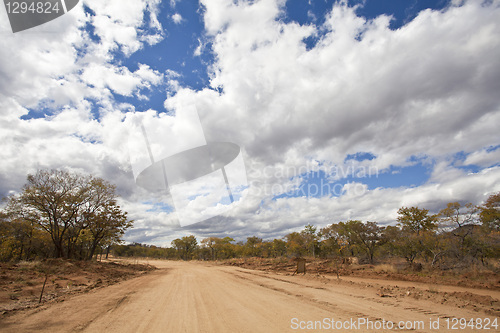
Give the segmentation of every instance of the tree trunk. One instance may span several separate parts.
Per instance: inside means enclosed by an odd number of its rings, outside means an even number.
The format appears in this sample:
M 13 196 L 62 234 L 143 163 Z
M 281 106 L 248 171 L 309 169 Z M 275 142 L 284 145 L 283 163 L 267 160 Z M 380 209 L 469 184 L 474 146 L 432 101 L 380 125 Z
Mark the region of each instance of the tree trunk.
M 92 260 L 93 257 L 98 244 L 99 243 L 94 241 L 92 245 L 89 253 L 88 260 Z
M 62 240 L 56 240 L 54 241 L 55 251 L 55 257 L 58 258 L 64 258 L 64 253 L 63 249 Z

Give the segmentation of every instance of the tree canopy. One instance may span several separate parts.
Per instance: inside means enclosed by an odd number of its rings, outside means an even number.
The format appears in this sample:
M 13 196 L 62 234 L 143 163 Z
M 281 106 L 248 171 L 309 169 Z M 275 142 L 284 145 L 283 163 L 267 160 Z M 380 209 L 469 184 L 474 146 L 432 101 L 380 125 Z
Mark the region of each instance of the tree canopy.
M 110 245 L 119 241 L 125 230 L 131 226 L 132 222 L 127 219 L 127 213 L 122 211 L 117 202 L 116 187 L 103 179 L 89 175 L 85 175 L 59 170 L 40 170 L 35 174 L 28 175 L 27 182 L 19 194 L 13 195 L 7 198 L 7 204 L 4 213 L 4 224 L 15 229 L 24 228 L 22 235 L 9 235 L 18 242 L 22 242 L 20 257 L 38 256 L 43 255 L 39 253 L 33 253 L 33 243 L 40 241 L 46 242 L 48 237 L 51 243 L 45 245 L 52 250 L 51 256 L 61 258 L 72 258 L 87 259 L 92 258 L 97 248 L 105 244 Z

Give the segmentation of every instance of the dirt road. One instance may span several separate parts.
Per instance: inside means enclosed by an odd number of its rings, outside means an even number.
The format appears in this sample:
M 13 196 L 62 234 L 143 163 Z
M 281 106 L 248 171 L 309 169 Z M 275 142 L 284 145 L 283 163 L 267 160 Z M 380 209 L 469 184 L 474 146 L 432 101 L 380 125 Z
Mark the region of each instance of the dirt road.
M 488 319 L 493 323 L 497 317 L 480 309 L 459 307 L 423 297 L 399 297 L 395 295 L 397 282 L 392 281 L 374 282 L 353 281 L 346 278 L 339 281 L 334 277 L 307 276 L 294 276 L 200 263 L 157 261 L 149 263 L 161 268 L 146 275 L 111 286 L 73 297 L 62 302 L 19 313 L 0 320 L 0 331 L 5 332 L 227 332 L 280 332 L 315 331 L 386 332 L 411 330 L 415 332 L 446 331 L 453 326 L 460 328 L 460 318 L 473 319 L 482 318 L 481 327 L 485 325 Z M 453 332 L 477 332 L 470 325 Z M 488 292 L 497 302 L 500 298 L 500 292 Z M 499 331 L 491 324 L 489 332 Z M 472 322 L 477 330 L 479 320 Z M 417 294 L 420 289 L 416 288 L 411 291 Z M 474 289 L 466 292 L 474 296 Z M 425 292 L 432 293 L 434 286 Z

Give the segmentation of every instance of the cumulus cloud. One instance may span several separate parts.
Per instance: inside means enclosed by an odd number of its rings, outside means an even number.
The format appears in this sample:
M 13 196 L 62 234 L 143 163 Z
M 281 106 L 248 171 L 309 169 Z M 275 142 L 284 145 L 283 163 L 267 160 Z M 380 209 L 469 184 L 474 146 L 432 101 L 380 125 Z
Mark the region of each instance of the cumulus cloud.
M 397 30 L 389 29 L 390 17 L 380 16 L 371 20 L 358 16 L 355 9 L 342 2 L 333 5 L 319 25 L 281 21 L 285 3 L 280 0 L 242 1 L 202 0 L 205 33 L 194 52 L 195 57 L 211 51 L 215 60 L 210 66 L 210 87 L 194 90 L 182 86 L 180 73 L 172 70 L 160 72 L 146 62 L 127 67 L 120 59 L 129 57 L 146 46 L 158 43 L 164 36 L 158 0 L 132 2 L 87 0 L 64 17 L 29 33 L 5 34 L 0 43 L 0 138 L 3 147 L 0 153 L 0 194 L 4 195 L 21 187 L 27 173 L 40 168 L 67 168 L 94 173 L 116 183 L 123 197 L 121 203 L 135 222 L 135 228 L 127 234 L 127 240 L 168 245 L 168 240 L 193 232 L 199 237 L 225 234 L 240 239 L 247 236 L 278 237 L 311 223 L 320 226 L 350 218 L 388 223 L 394 222 L 397 209 L 403 205 L 418 205 L 436 211 L 448 201 L 471 201 L 479 204 L 489 193 L 500 190 L 498 159 L 500 111 L 500 15 L 499 2 L 467 1 L 440 11 L 426 10 Z M 229 141 L 242 146 L 250 186 L 247 196 L 237 207 L 217 218 L 181 229 L 171 202 L 163 206 L 136 187 L 126 147 L 127 135 L 122 124 L 141 111 L 133 103 L 119 102 L 117 96 L 140 100 L 154 87 L 162 87 L 168 97 L 163 104 L 170 113 L 160 116 L 155 109 L 142 114 L 169 120 L 170 115 L 190 104 L 196 104 L 207 141 Z M 421 163 L 430 171 L 429 179 L 420 186 L 370 188 L 362 178 L 346 182 L 350 172 L 338 172 L 352 166 L 384 172 Z M 300 186 L 309 172 L 324 171 L 326 181 L 340 184 L 338 196 L 275 197 Z M 345 158 L 360 152 L 369 153 L 373 158 L 360 161 Z M 315 37 L 315 45 L 305 45 L 307 37 Z M 474 174 L 462 166 L 479 166 Z M 174 15 L 169 18 L 180 24 L 183 17 Z M 466 157 L 459 164 L 455 157 L 458 152 Z M 0 20 L 0 29 L 7 29 L 5 20 Z
M 245 220 L 277 232 L 269 224 L 299 227 L 312 220 L 322 224 L 348 218 L 370 219 L 385 222 L 394 221 L 397 208 L 404 204 L 428 205 L 432 208 L 449 200 L 481 201 L 487 193 L 498 190 L 498 171 L 481 172 L 473 175 L 454 167 L 454 155 L 460 151 L 470 155 L 466 162 L 490 166 L 497 153 L 485 151 L 485 147 L 498 144 L 497 124 L 500 120 L 500 105 L 496 91 L 500 82 L 500 12 L 496 3 L 485 5 L 477 1 L 471 1 L 440 11 L 425 10 L 409 23 L 397 30 L 389 29 L 390 18 L 384 15 L 371 20 L 356 16 L 355 8 L 339 3 L 335 4 L 327 16 L 323 26 L 302 25 L 280 22 L 281 2 L 264 0 L 257 2 L 202 1 L 205 8 L 205 27 L 212 40 L 217 61 L 213 66 L 211 85 L 223 93 L 206 89 L 200 93 L 186 89 L 165 102 L 172 109 L 190 99 L 197 101 L 207 137 L 222 140 L 235 140 L 245 148 L 248 155 L 249 175 L 254 184 L 261 187 L 253 200 L 249 199 L 249 215 L 234 215 L 235 225 Z M 395 166 L 403 167 L 422 162 L 433 171 L 427 183 L 419 187 L 369 190 L 360 198 L 345 193 L 339 198 L 284 198 L 269 201 L 269 209 L 262 209 L 258 203 L 278 193 L 262 190 L 277 184 L 284 191 L 292 186 L 290 178 L 310 171 L 311 161 L 317 160 L 346 169 L 346 155 L 369 151 L 376 158 L 362 162 L 365 167 L 372 167 L 381 172 Z M 262 170 L 269 166 L 292 171 L 279 177 L 262 177 Z M 304 38 L 320 35 L 318 42 L 311 48 L 306 47 Z
M 182 16 L 178 13 L 176 13 L 171 16 L 172 21 L 176 24 L 180 24 L 183 20 Z
M 96 88 L 101 91 L 108 89 L 117 94 L 125 96 L 131 96 L 132 93 L 142 88 L 149 88 L 153 85 L 158 85 L 162 79 L 162 74 L 149 68 L 147 65 L 139 64 L 139 69 L 133 73 L 126 67 L 120 67 L 113 65 L 105 65 L 91 64 L 83 70 L 83 72 L 80 77 L 83 82 L 88 85 Z
M 474 152 L 469 155 L 463 163 L 465 165 L 476 165 L 484 167 L 489 167 L 494 165 L 498 165 L 500 162 L 500 149 L 497 148 L 493 150 L 485 149 L 480 150 Z
M 475 125 L 498 119 L 498 101 L 495 91 L 499 75 L 499 42 L 498 11 L 472 2 L 460 7 L 453 7 L 444 12 L 424 11 L 414 20 L 397 31 L 389 30 L 389 18 L 383 16 L 370 21 L 356 16 L 354 9 L 340 4 L 335 5 L 324 25 L 315 30 L 308 26 L 281 23 L 275 19 L 279 12 L 279 6 L 274 1 L 262 1 L 254 5 L 230 5 L 210 1 L 205 4 L 207 11 L 205 18 L 207 30 L 214 34 L 214 51 L 220 59 L 214 68 L 212 84 L 225 90 L 223 96 L 210 96 L 225 106 L 211 111 L 206 121 L 214 133 L 227 134 L 221 129 L 230 123 L 241 122 L 248 113 L 254 115 L 235 133 L 254 156 L 273 162 L 295 149 L 300 149 L 303 157 L 311 149 L 323 158 L 340 159 L 347 154 L 366 150 L 380 157 L 380 167 L 404 163 L 408 156 L 422 154 L 441 154 L 465 148 L 468 152 L 479 149 L 492 142 L 496 131 L 490 127 L 479 137 Z M 324 29 L 323 36 L 314 48 L 306 50 L 303 38 Z
M 148 31 L 138 29 L 143 26 L 144 17 L 148 12 L 154 18 L 159 1 L 148 2 L 140 1 L 125 5 L 120 1 L 84 1 L 83 5 L 79 6 L 61 18 L 27 31 L 15 34 L 9 33 L 2 34 L 0 53 L 0 111 L 1 138 L 3 145 L 1 156 L 0 172 L 3 176 L 0 188 L 1 195 L 20 188 L 28 172 L 33 172 L 38 168 L 69 168 L 121 180 L 119 169 L 125 170 L 123 157 L 119 157 L 117 146 L 121 140 L 110 137 L 111 132 L 118 136 L 121 122 L 127 107 L 115 102 L 112 93 L 140 97 L 142 92 L 162 83 L 163 74 L 144 64 L 138 64 L 134 71 L 114 61 L 112 53 L 120 49 L 126 56 L 142 47 L 141 37 L 156 34 L 160 26 L 152 20 L 154 29 Z M 7 20 L 0 21 L 2 31 L 7 29 Z M 91 35 L 88 26 L 93 26 L 96 37 Z

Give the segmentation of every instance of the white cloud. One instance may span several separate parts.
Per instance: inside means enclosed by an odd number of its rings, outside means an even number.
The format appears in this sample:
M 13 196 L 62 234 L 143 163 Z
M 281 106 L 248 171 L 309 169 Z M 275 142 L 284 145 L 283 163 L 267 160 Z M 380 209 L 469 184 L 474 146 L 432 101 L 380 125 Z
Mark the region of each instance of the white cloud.
M 175 7 L 177 3 L 177 2 L 181 2 L 178 0 L 170 0 L 170 5 L 172 8 L 176 8 Z
M 464 165 L 476 165 L 484 167 L 489 167 L 494 165 L 500 163 L 500 149 L 496 148 L 498 149 L 493 150 L 489 150 L 485 149 L 478 151 L 476 151 L 469 155 L 464 162 Z
M 281 10 L 281 1 L 249 2 L 202 1 L 205 8 L 205 27 L 212 39 L 217 62 L 213 66 L 211 85 L 224 91 L 220 94 L 208 89 L 198 92 L 184 89 L 166 101 L 166 106 L 172 108 L 194 99 L 198 106 L 206 134 L 210 140 L 233 141 L 243 146 L 247 153 L 247 169 L 258 172 L 249 172 L 249 180 L 259 187 L 248 197 L 248 214 L 233 215 L 235 226 L 242 220 L 268 229 L 270 221 L 276 221 L 271 230 L 276 233 L 281 227 L 301 226 L 310 221 L 304 212 L 314 210 L 319 224 L 328 215 L 333 221 L 344 218 L 358 218 L 388 222 L 395 219 L 395 211 L 403 204 L 428 205 L 432 208 L 449 200 L 484 200 L 484 192 L 498 190 L 499 170 L 470 175 L 454 167 L 453 155 L 459 152 L 473 153 L 467 163 L 478 157 L 483 148 L 499 144 L 497 125 L 500 121 L 500 105 L 497 90 L 500 79 L 500 11 L 496 4 L 486 5 L 473 1 L 442 11 L 423 11 L 411 22 L 397 30 L 389 30 L 390 17 L 382 16 L 370 21 L 356 16 L 354 9 L 335 4 L 323 27 L 305 26 L 277 21 Z M 290 182 L 290 173 L 279 177 L 262 177 L 262 170 L 267 167 L 298 170 L 315 159 L 343 167 L 346 154 L 369 152 L 375 155 L 376 159 L 363 161 L 363 165 L 382 171 L 392 166 L 408 166 L 415 163 L 414 158 L 433 170 L 428 183 L 418 187 L 367 191 L 363 197 L 354 199 L 345 194 L 338 199 L 284 198 L 270 202 L 268 209 L 259 209 L 259 201 L 268 199 L 273 185 L 283 190 L 297 185 Z M 314 34 L 321 36 L 319 43 L 307 51 L 303 39 Z M 248 232 L 261 229 L 249 226 Z
M 179 73 L 169 70 L 162 74 L 145 63 L 129 69 L 112 58 L 115 53 L 128 57 L 146 44 L 153 45 L 163 39 L 158 0 L 134 2 L 86 0 L 84 4 L 95 14 L 85 14 L 81 5 L 64 17 L 30 33 L 4 34 L 0 44 L 0 137 L 2 144 L 0 155 L 0 194 L 21 187 L 27 174 L 39 167 L 77 169 L 103 176 L 117 184 L 124 195 L 123 205 L 135 221 L 135 229 L 127 234 L 128 240 L 164 244 L 164 240 L 183 236 L 190 231 L 199 236 L 221 234 L 242 238 L 254 234 L 265 237 L 275 237 L 310 223 L 322 225 L 352 218 L 389 223 L 394 220 L 397 209 L 403 205 L 417 205 L 435 210 L 448 201 L 465 200 L 479 203 L 490 192 L 499 191 L 498 150 L 487 150 L 498 145 L 500 61 L 500 12 L 497 0 L 489 4 L 473 1 L 442 11 L 425 11 L 399 30 L 389 30 L 389 18 L 384 16 L 369 21 L 356 16 L 354 9 L 336 3 L 322 26 L 287 23 L 278 20 L 284 7 L 282 0 L 241 1 L 203 0 L 206 35 L 193 55 L 200 55 L 210 44 L 216 60 L 211 66 L 211 87 L 197 91 L 181 87 Z M 128 140 L 121 123 L 135 111 L 135 106 L 115 103 L 112 93 L 143 99 L 142 91 L 161 85 L 170 93 L 164 105 L 172 111 L 194 102 L 198 108 L 207 141 L 230 141 L 242 146 L 251 187 L 245 200 L 237 207 L 220 218 L 184 229 L 178 228 L 175 214 L 157 209 L 135 185 L 124 144 Z M 341 197 L 271 199 L 273 195 L 299 187 L 302 173 L 329 167 L 347 168 L 346 155 L 369 151 L 377 157 L 356 164 L 382 171 L 392 166 L 409 166 L 415 157 L 433 170 L 429 182 L 417 187 L 367 189 L 360 179 L 346 186 Z M 457 166 L 453 156 L 462 150 L 467 156 L 464 165 L 480 165 L 484 170 L 469 175 Z M 314 34 L 320 38 L 314 47 L 306 49 L 303 39 Z M 21 120 L 30 110 L 48 114 L 40 119 Z M 84 28 L 87 24 L 95 27 L 95 36 L 91 36 Z M 6 22 L 0 19 L 0 30 L 6 28 Z M 333 181 L 342 176 L 329 174 Z
M 172 21 L 176 24 L 180 24 L 183 20 L 182 16 L 178 13 L 176 13 L 171 16 Z
M 101 90 L 108 88 L 112 90 L 115 93 L 126 96 L 131 96 L 133 92 L 138 89 L 151 87 L 151 85 L 157 85 L 161 83 L 163 77 L 159 72 L 152 70 L 148 65 L 139 64 L 139 69 L 132 74 L 127 67 L 120 67 L 112 65 L 101 65 L 93 64 L 84 69 L 81 78 L 86 84 Z
M 212 92 L 192 93 L 207 111 L 204 119 L 207 130 L 214 136 L 236 136 L 252 156 L 262 158 L 271 163 L 282 160 L 293 150 L 300 150 L 294 155 L 305 156 L 312 155 L 341 162 L 346 154 L 366 150 L 380 157 L 373 161 L 383 169 L 392 164 L 403 165 L 410 156 L 423 154 L 436 156 L 462 150 L 473 151 L 493 143 L 497 130 L 489 125 L 498 122 L 499 106 L 493 82 L 498 81 L 500 52 L 499 10 L 473 2 L 441 12 L 425 11 L 407 25 L 396 31 L 388 29 L 389 18 L 383 16 L 369 22 L 357 17 L 353 9 L 336 4 L 324 27 L 325 31 L 319 43 L 307 52 L 302 38 L 322 30 L 275 21 L 280 9 L 274 1 L 261 1 L 251 5 L 244 3 L 239 5 L 207 0 L 205 19 L 207 31 L 215 36 L 213 48 L 218 60 L 214 67 L 212 86 L 224 88 L 223 96 Z M 234 123 L 246 124 L 233 130 L 227 128 Z M 361 42 L 356 39 L 361 33 Z
M 88 18 L 94 27 L 95 33 L 100 38 L 99 45 L 100 52 L 105 54 L 118 48 L 127 56 L 139 50 L 142 46 L 141 40 L 147 41 L 150 45 L 157 42 L 161 39 L 163 29 L 158 19 L 160 0 L 148 1 L 142 0 L 124 3 L 120 0 L 101 1 L 97 0 L 88 0 L 84 3 L 96 14 L 89 17 Z M 141 29 L 144 25 L 146 14 L 149 14 L 150 21 L 149 27 L 154 31 L 148 31 Z
M 85 14 L 83 5 L 75 7 L 70 13 L 39 27 L 15 34 L 2 31 L 7 29 L 7 21 L 2 20 L 0 27 L 2 34 L 0 46 L 0 121 L 2 143 L 0 173 L 9 177 L 2 177 L 0 191 L 2 195 L 11 190 L 17 190 L 23 185 L 27 172 L 33 172 L 38 168 L 70 168 L 89 172 L 122 182 L 124 190 L 129 186 L 121 178 L 126 169 L 122 167 L 126 161 L 119 153 L 121 114 L 122 106 L 115 103 L 110 92 L 130 96 L 134 94 L 141 98 L 141 91 L 162 83 L 164 75 L 144 64 L 139 64 L 135 72 L 115 62 L 110 52 L 120 49 L 126 55 L 142 47 L 141 38 L 156 34 L 161 27 L 154 19 L 160 1 L 138 1 L 125 5 L 120 1 L 85 1 L 84 5 L 93 11 L 93 15 Z M 144 15 L 147 11 L 151 12 L 154 31 L 138 30 L 143 24 Z M 93 40 L 84 26 L 93 24 L 99 40 Z M 19 117 L 29 114 L 39 119 L 23 120 Z M 115 138 L 110 137 L 112 132 Z
M 193 53 L 193 56 L 197 57 L 201 55 L 205 47 L 204 43 L 199 39 L 198 40 L 199 45 L 198 45 Z

